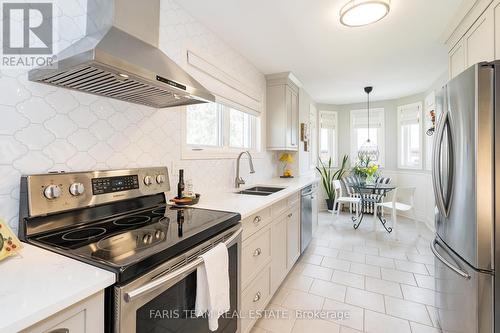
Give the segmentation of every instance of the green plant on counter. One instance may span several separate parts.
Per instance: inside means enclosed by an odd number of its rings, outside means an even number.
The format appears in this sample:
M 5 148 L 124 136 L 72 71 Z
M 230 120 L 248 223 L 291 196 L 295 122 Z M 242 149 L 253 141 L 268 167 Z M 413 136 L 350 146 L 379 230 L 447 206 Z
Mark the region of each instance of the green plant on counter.
M 348 171 L 347 165 L 348 161 L 348 155 L 344 155 L 340 168 L 335 171 L 332 170 L 332 160 L 330 156 L 327 164 L 324 163 L 321 158 L 318 158 L 321 167 L 316 167 L 317 171 L 321 174 L 322 184 L 325 190 L 327 196 L 327 200 L 333 201 L 335 198 L 335 189 L 333 184 L 333 180 L 338 180 L 343 178 Z

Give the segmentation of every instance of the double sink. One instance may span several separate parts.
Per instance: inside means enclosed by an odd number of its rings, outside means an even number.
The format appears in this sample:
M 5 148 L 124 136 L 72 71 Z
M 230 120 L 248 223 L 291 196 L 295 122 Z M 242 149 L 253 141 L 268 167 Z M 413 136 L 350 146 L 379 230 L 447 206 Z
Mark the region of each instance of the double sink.
M 279 187 L 259 186 L 255 186 L 250 188 L 236 192 L 238 194 L 252 195 L 261 196 L 267 196 L 285 189 L 284 187 Z

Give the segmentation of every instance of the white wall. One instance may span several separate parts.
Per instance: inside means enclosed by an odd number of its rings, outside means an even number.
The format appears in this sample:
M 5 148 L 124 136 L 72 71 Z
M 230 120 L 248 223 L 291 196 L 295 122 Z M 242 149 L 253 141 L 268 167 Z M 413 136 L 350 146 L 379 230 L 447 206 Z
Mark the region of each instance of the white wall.
M 67 171 L 156 166 L 167 166 L 171 169 L 171 184 L 175 187 L 176 181 L 175 176 L 177 168 L 184 168 L 188 178 L 192 178 L 196 192 L 206 193 L 211 190 L 232 187 L 235 174 L 235 163 L 234 159 L 216 160 L 181 160 L 181 114 L 185 108 L 156 109 L 53 87 L 28 81 L 25 70 L 2 71 L 0 79 L 0 106 L 2 119 L 0 126 L 0 218 L 5 219 L 16 232 L 18 223 L 19 179 L 22 174 L 40 173 L 63 170 Z M 237 73 L 242 82 L 265 95 L 265 80 L 263 75 L 242 56 L 223 41 L 194 19 L 173 0 L 161 0 L 161 19 L 160 42 L 162 50 L 184 67 L 183 52 L 187 44 L 192 45 L 227 64 L 228 70 Z M 70 44 L 85 34 L 85 1 L 75 0 L 60 1 L 59 35 L 61 44 Z M 242 163 L 242 175 L 250 182 L 271 177 L 276 173 L 272 154 L 266 153 L 255 162 L 256 175 L 249 176 L 246 163 Z
M 386 177 L 390 177 L 392 183 L 401 186 L 416 186 L 415 204 L 417 218 L 425 223 L 432 228 L 434 219 L 434 196 L 432 184 L 431 172 L 426 170 L 399 169 L 397 161 L 398 156 L 397 119 L 397 107 L 402 105 L 420 102 L 424 105 L 424 100 L 427 93 L 434 89 L 434 85 L 439 86 L 438 80 L 428 92 L 392 100 L 377 101 L 369 103 L 371 108 L 384 108 L 385 112 L 385 167 L 381 170 L 381 174 Z M 339 133 L 339 161 L 345 153 L 350 155 L 350 110 L 362 109 L 366 109 L 366 102 L 346 105 L 332 105 L 318 104 L 318 111 L 327 110 L 338 111 Z M 422 165 L 425 166 L 425 144 L 422 153 L 423 161 Z M 326 209 L 326 203 L 321 199 L 322 208 Z M 425 127 L 421 135 L 425 135 Z

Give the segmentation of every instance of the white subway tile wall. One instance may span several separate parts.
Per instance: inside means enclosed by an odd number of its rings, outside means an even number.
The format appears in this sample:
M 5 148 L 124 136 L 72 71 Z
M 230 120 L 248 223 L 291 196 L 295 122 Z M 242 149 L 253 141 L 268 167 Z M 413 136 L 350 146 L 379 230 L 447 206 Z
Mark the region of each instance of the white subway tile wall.
M 192 179 L 197 193 L 231 188 L 234 176 L 235 163 L 233 159 L 213 160 L 181 160 L 181 113 L 184 108 L 155 109 L 92 95 L 66 90 L 28 81 L 25 69 L 7 69 L 1 68 L 0 80 L 0 217 L 8 222 L 13 229 L 17 232 L 19 201 L 19 179 L 22 174 L 39 173 L 62 170 L 67 171 L 155 166 L 165 166 L 176 169 L 184 168 L 188 178 Z M 160 18 L 160 48 L 180 65 L 185 67 L 185 45 L 192 45 L 226 64 L 231 71 L 238 74 L 240 80 L 258 91 L 265 91 L 265 77 L 243 57 L 193 18 L 173 0 L 162 0 Z M 56 5 L 58 33 L 57 47 L 61 49 L 81 38 L 85 32 L 85 22 L 86 0 L 57 0 Z M 245 176 L 250 182 L 274 176 L 274 168 L 271 154 L 265 154 L 264 158 L 255 160 L 256 174 Z M 171 181 L 174 186 L 176 178 L 171 175 Z

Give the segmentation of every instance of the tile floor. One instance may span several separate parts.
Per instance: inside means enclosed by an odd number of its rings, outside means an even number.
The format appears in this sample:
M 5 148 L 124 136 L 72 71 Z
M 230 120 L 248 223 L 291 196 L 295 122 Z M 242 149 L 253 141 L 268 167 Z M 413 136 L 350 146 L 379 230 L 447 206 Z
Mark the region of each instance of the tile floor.
M 317 333 L 354 333 L 358 332 L 375 333 L 440 333 L 437 327 L 434 305 L 433 257 L 428 245 L 433 234 L 423 224 L 419 224 L 420 237 L 413 222 L 402 218 L 398 219 L 399 225 L 398 240 L 392 235 L 388 235 L 378 223 L 375 232 L 372 216 L 367 216 L 358 230 L 354 230 L 348 214 L 344 213 L 337 217 L 325 212 L 319 215 L 319 226 L 309 247 L 301 257 L 270 302 L 268 309 L 290 310 L 291 315 L 289 319 L 260 319 L 254 327 L 251 333 L 296 333 L 300 332 Z M 340 311 L 347 314 L 345 318 L 302 319 L 296 315 L 296 310 L 318 310 L 322 313 Z

